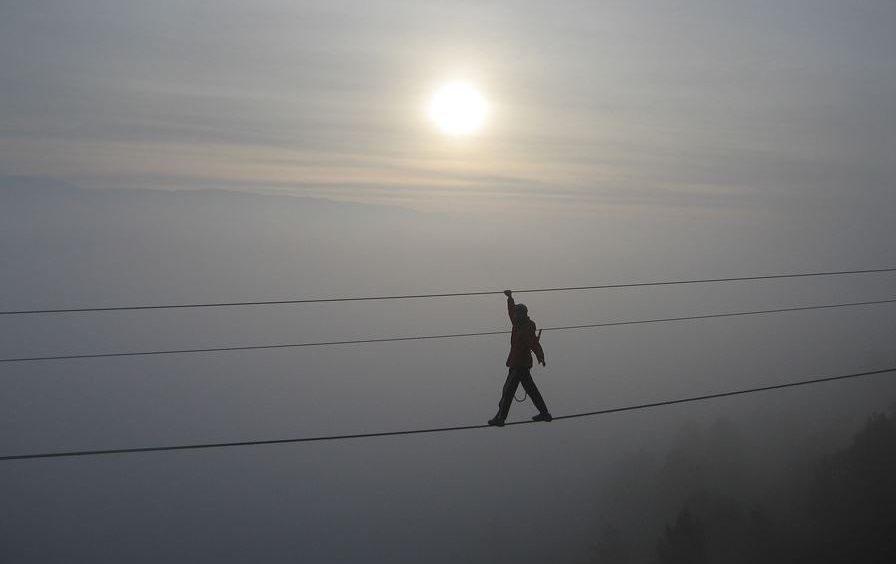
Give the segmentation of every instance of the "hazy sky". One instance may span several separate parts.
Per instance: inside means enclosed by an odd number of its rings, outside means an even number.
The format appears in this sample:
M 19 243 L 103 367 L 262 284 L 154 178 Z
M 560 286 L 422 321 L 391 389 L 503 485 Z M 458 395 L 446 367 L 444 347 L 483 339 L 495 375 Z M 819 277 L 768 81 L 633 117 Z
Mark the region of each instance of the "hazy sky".
M 896 3 L 889 1 L 560 2 L 32 1 L 0 1 L 0 310 L 15 309 L 443 292 L 889 267 L 896 266 Z M 652 539 L 675 514 L 628 502 L 632 474 L 654 486 L 681 429 L 734 428 L 745 437 L 741 474 L 755 478 L 756 499 L 775 499 L 761 484 L 843 444 L 868 413 L 894 405 L 896 381 L 881 377 L 592 419 L 382 440 L 0 463 L 0 562 L 36 562 L 585 562 L 604 523 L 633 526 Z M 507 336 L 490 338 L 232 353 L 0 364 L 0 454 L 274 438 L 483 423 L 492 416 L 506 372 Z M 553 412 L 563 414 L 896 365 L 896 306 L 890 305 L 544 334 L 548 365 L 533 372 Z M 353 339 L 507 329 L 503 297 L 467 299 L 0 318 L 0 357 Z M 525 295 L 539 327 L 894 298 L 896 274 L 609 291 Z M 491 117 L 477 137 L 447 138 L 429 123 L 423 107 L 438 85 L 458 78 L 474 83 L 491 102 Z M 510 419 L 528 418 L 535 410 L 515 403 Z M 669 509 L 691 492 L 675 491 Z
M 895 5 L 887 0 L 843 3 L 838 1 L 606 2 L 304 2 L 166 1 L 40 1 L 3 4 L 0 40 L 0 166 L 6 173 L 53 175 L 92 186 L 280 188 L 325 196 L 411 201 L 418 206 L 476 207 L 493 195 L 514 195 L 518 205 L 744 208 L 775 206 L 790 200 L 892 206 L 896 119 Z M 477 139 L 448 140 L 427 123 L 422 107 L 438 84 L 458 77 L 478 85 L 493 106 L 491 122 Z

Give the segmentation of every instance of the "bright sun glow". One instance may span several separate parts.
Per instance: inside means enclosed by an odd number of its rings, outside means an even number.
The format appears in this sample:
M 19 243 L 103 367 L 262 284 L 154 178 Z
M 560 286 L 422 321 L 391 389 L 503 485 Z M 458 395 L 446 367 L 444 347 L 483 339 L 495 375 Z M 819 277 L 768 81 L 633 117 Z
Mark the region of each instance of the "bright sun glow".
M 430 101 L 428 109 L 430 117 L 440 130 L 450 135 L 460 136 L 473 134 L 481 129 L 489 112 L 488 104 L 483 96 L 470 84 L 458 82 L 441 86 L 433 95 Z

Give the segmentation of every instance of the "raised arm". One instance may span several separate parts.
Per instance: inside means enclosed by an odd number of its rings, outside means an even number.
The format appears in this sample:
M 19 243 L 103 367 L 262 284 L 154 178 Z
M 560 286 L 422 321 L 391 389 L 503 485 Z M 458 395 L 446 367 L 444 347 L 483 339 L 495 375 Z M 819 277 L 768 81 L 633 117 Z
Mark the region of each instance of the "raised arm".
M 515 302 L 512 296 L 512 290 L 505 290 L 504 293 L 507 297 L 507 305 L 508 317 L 513 325 L 514 319 L 514 312 Z

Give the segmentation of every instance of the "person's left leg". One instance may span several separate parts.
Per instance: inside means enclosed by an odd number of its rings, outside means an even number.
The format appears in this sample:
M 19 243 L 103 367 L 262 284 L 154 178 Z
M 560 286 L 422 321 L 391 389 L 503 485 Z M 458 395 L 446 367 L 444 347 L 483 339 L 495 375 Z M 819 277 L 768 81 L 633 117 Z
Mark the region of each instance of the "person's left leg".
M 549 415 L 549 413 L 545 402 L 541 394 L 532 377 L 529 369 L 520 369 L 520 382 L 526 392 L 532 400 L 535 406 L 539 411 L 541 415 Z

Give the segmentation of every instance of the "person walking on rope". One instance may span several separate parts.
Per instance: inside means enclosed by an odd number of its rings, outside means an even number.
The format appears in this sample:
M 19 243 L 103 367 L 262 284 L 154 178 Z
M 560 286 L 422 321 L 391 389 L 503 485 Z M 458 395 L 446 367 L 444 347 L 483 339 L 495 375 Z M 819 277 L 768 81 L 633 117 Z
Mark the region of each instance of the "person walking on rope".
M 540 364 L 546 367 L 544 353 L 536 333 L 536 324 L 529 318 L 527 307 L 523 304 L 516 304 L 512 296 L 512 290 L 506 290 L 508 314 L 512 323 L 511 348 L 506 364 L 509 370 L 503 389 L 498 411 L 495 417 L 488 421 L 489 425 L 502 427 L 507 416 L 517 388 L 521 384 L 527 394 L 532 400 L 539 413 L 532 418 L 535 421 L 552 421 L 552 417 L 548 410 L 544 400 L 533 380 L 530 371 L 533 365 L 531 353 L 534 352 Z

